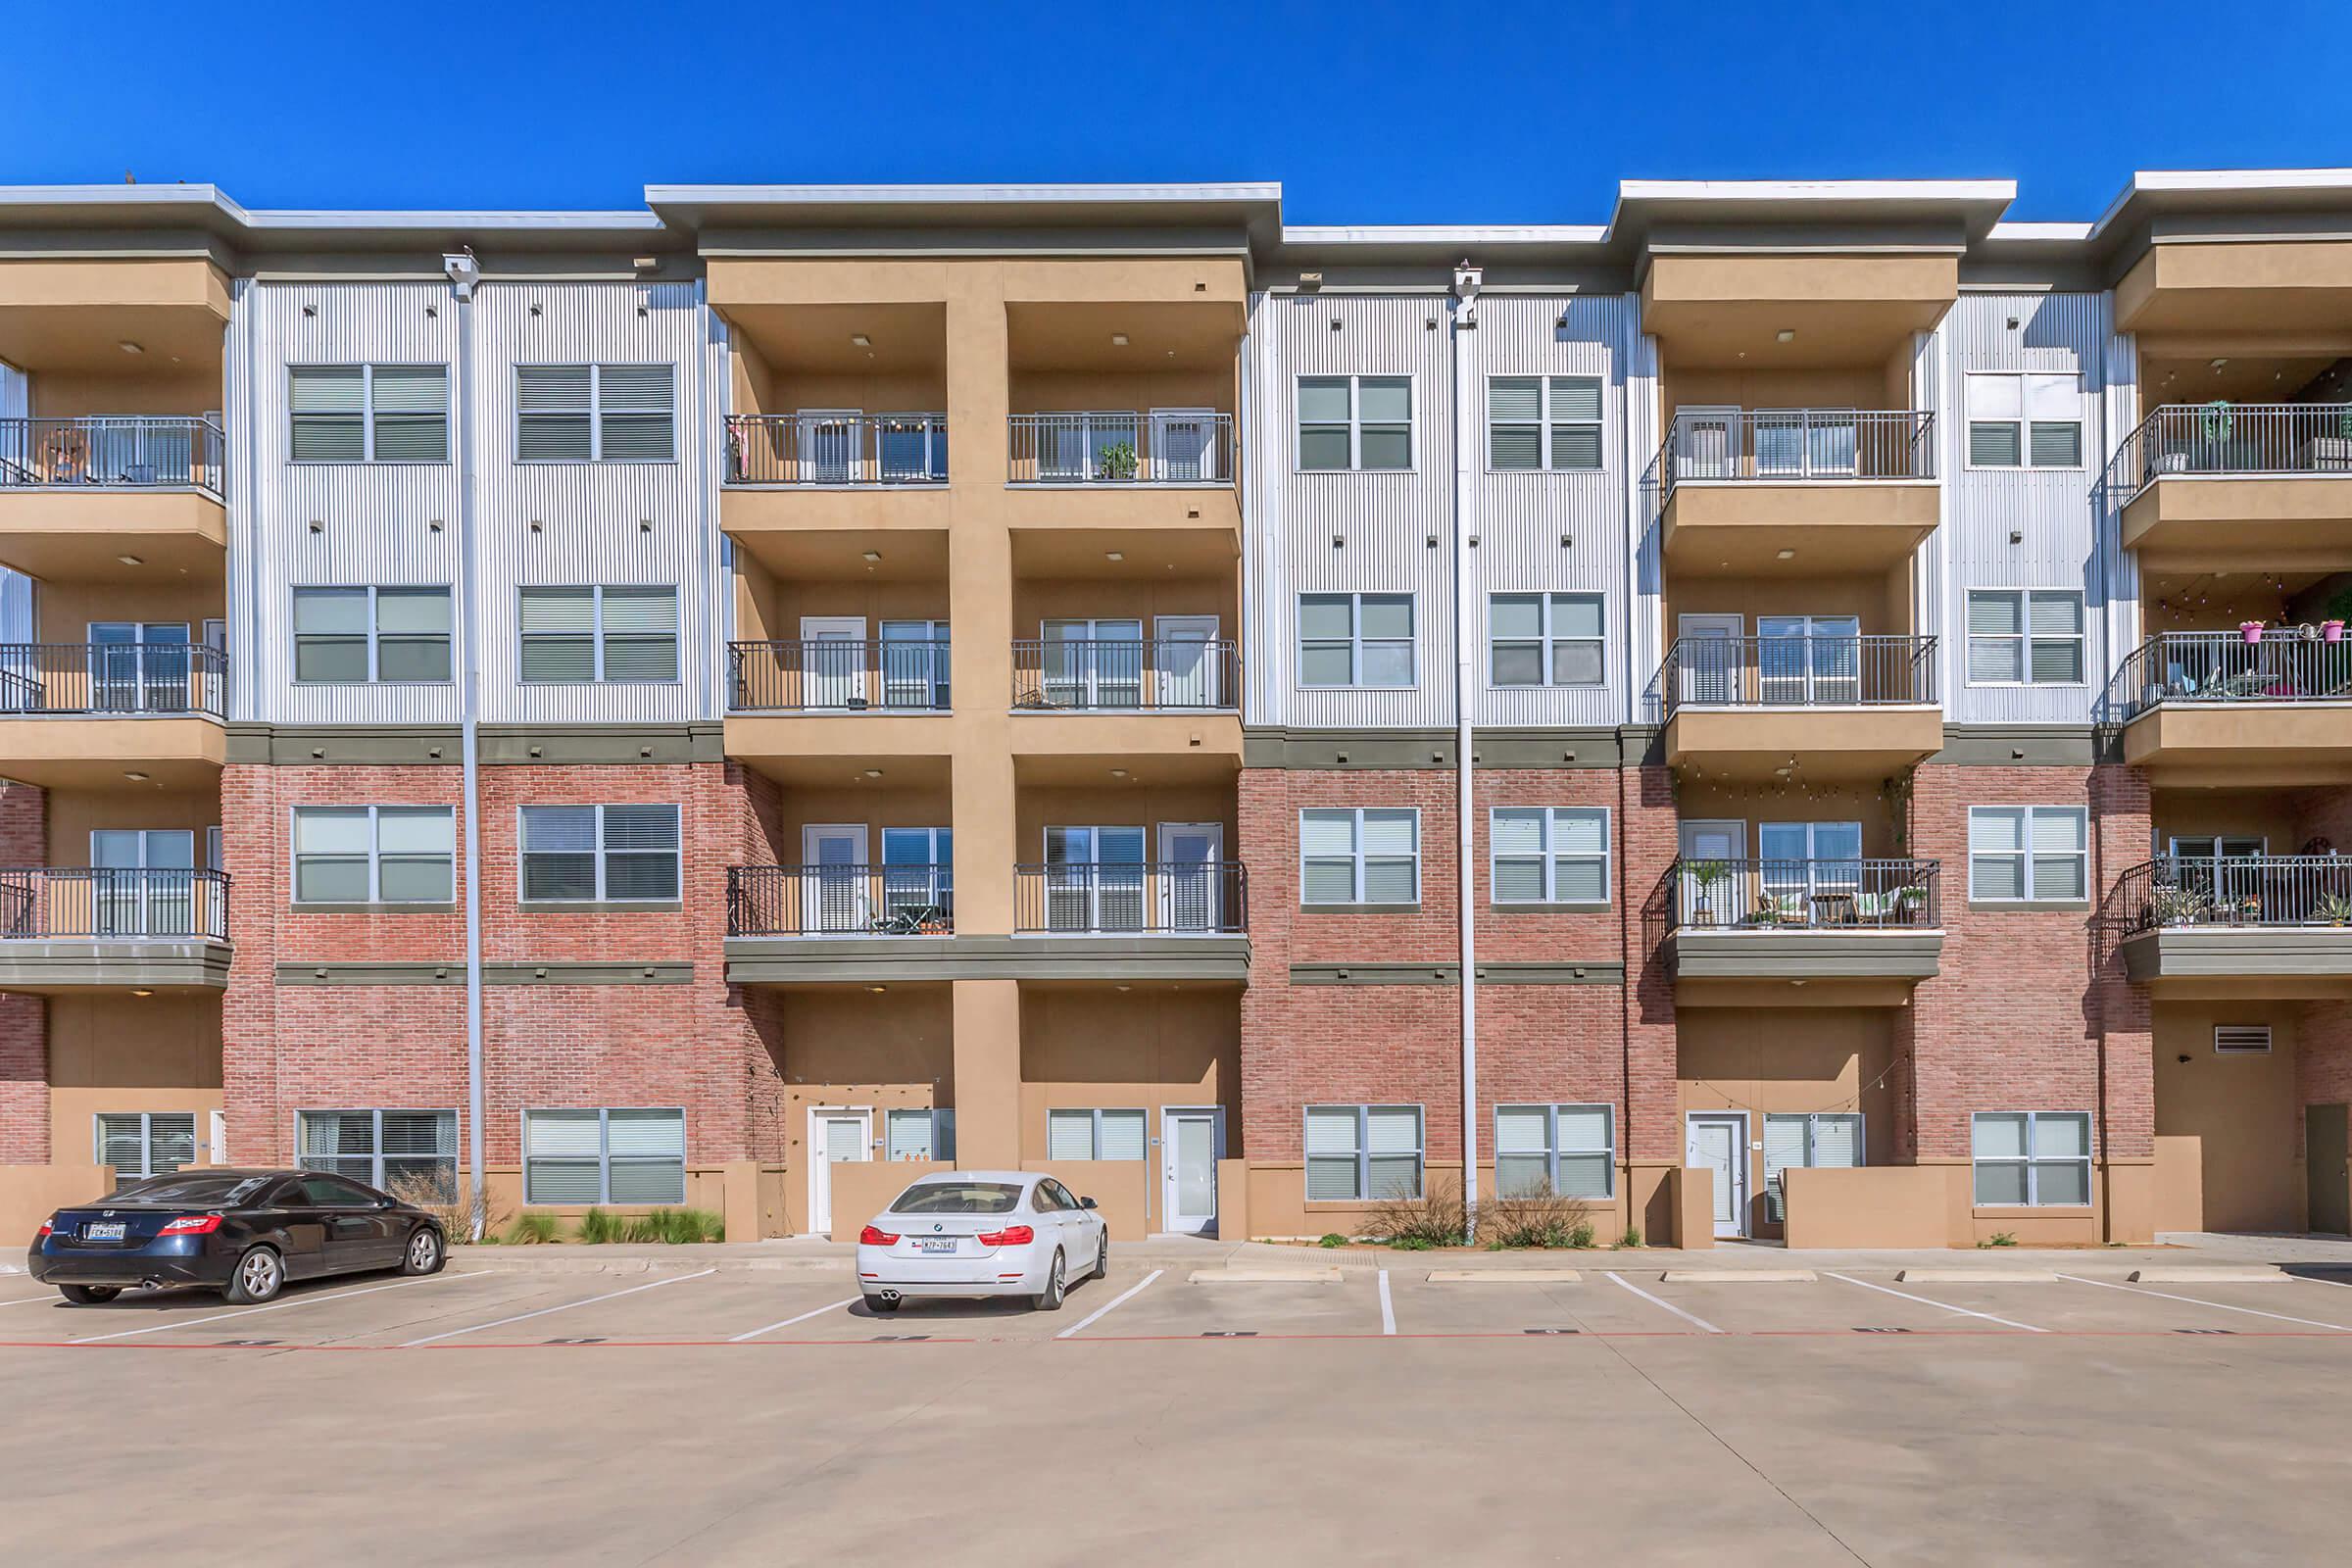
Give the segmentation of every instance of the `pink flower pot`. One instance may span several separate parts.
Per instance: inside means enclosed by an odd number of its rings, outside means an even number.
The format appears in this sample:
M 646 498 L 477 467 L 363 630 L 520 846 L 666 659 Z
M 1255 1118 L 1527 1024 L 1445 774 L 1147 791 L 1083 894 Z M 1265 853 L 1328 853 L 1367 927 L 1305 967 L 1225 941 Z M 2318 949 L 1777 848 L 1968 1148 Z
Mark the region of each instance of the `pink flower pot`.
M 2328 620 L 2322 623 L 2323 639 L 2328 642 L 2336 643 L 2342 640 L 2345 624 L 2342 620 Z
M 2264 627 L 2262 622 L 2249 621 L 2241 623 L 2240 628 L 2244 643 L 2257 644 L 2262 642 Z

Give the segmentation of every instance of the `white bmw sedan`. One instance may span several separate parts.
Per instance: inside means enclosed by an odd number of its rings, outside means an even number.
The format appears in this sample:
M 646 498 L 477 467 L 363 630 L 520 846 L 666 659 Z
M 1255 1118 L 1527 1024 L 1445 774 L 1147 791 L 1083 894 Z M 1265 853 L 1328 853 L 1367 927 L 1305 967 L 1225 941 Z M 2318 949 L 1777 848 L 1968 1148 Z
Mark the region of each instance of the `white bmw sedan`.
M 1107 1229 L 1092 1199 L 1077 1198 L 1052 1176 L 1008 1171 L 957 1171 L 925 1176 L 908 1187 L 860 1233 L 857 1258 L 859 1287 L 867 1305 L 879 1312 L 896 1311 L 907 1297 L 1030 1297 L 1038 1310 L 1057 1310 L 1073 1273 L 1100 1280 L 1107 1271 Z

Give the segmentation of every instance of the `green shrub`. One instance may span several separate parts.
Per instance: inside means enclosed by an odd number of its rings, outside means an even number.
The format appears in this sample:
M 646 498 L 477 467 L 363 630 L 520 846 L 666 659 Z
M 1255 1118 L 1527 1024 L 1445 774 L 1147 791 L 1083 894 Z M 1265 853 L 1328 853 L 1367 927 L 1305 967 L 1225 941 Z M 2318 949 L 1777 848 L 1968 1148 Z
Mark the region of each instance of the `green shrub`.
M 1327 1249 L 1340 1248 L 1348 1245 L 1348 1238 L 1338 1233 L 1327 1233 L 1319 1239 L 1318 1246 Z
M 1642 1233 L 1639 1226 L 1629 1224 L 1624 1230 L 1620 1238 L 1613 1246 L 1617 1249 L 1622 1250 L 1642 1248 L 1644 1244 Z
M 1980 1249 L 1988 1248 L 2012 1248 L 2018 1246 L 2016 1234 L 2004 1231 L 1997 1232 L 1987 1240 L 1978 1243 Z
M 556 1215 L 545 1211 L 525 1210 L 516 1217 L 508 1233 L 507 1242 L 516 1245 L 542 1245 L 557 1242 L 560 1236 L 559 1220 Z
M 576 1238 L 582 1243 L 596 1245 L 609 1244 L 621 1240 L 624 1228 L 622 1222 L 600 1207 L 592 1206 L 582 1215 Z
M 662 1241 L 674 1245 L 688 1245 L 724 1240 L 724 1218 L 713 1212 L 697 1208 L 672 1208 L 661 1210 Z
M 665 1240 L 661 1216 L 658 1212 L 628 1217 L 623 1225 L 622 1240 L 632 1244 L 662 1243 Z
M 1374 1209 L 1366 1233 L 1405 1250 L 1424 1250 L 1464 1245 L 1467 1217 L 1458 1188 L 1433 1183 L 1427 1186 L 1423 1196 L 1391 1198 L 1381 1200 Z
M 1594 1242 L 1593 1225 L 1583 1217 L 1579 1201 L 1555 1194 L 1546 1182 L 1532 1188 L 1494 1197 L 1482 1213 L 1482 1231 L 1490 1250 L 1591 1248 Z
M 1442 1244 L 1427 1237 L 1418 1235 L 1408 1235 L 1393 1238 L 1389 1244 L 1394 1250 L 1414 1251 L 1434 1250 Z

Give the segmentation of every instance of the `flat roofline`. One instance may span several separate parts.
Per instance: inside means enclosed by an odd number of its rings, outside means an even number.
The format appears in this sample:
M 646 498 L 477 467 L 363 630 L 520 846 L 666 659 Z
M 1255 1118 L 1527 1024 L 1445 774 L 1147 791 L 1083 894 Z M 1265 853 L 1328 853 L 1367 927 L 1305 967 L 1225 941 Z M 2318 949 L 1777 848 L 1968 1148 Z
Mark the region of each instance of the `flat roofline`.
M 651 185 L 644 188 L 647 206 L 685 205 L 828 206 L 1014 204 L 1127 204 L 1281 201 L 1280 182 L 1201 183 L 1043 183 L 790 185 L 786 184 Z

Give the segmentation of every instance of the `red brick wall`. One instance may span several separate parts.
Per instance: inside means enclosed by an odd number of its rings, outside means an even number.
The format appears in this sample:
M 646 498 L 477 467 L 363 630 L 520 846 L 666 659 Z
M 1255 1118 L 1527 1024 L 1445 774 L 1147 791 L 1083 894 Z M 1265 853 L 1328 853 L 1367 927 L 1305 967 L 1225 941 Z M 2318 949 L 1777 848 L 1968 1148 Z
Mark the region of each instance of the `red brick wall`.
M 0 995 L 0 1163 L 45 1163 L 49 1157 L 49 1113 L 44 1003 L 36 996 Z M 35 786 L 0 780 L 0 867 L 37 867 L 46 863 L 45 793 Z
M 2314 1002 L 2305 1005 L 2297 1032 L 2297 1093 L 2299 1105 L 2352 1102 L 2352 1002 Z

